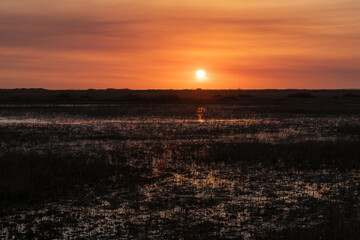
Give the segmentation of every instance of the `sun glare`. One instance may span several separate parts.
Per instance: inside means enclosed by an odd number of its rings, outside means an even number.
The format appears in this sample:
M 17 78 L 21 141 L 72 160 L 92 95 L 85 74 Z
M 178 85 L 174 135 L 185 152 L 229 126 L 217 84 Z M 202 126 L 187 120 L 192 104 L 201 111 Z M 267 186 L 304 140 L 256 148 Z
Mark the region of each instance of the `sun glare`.
M 206 72 L 203 70 L 198 70 L 197 72 L 196 70 L 196 75 L 198 80 L 204 80 L 206 76 Z

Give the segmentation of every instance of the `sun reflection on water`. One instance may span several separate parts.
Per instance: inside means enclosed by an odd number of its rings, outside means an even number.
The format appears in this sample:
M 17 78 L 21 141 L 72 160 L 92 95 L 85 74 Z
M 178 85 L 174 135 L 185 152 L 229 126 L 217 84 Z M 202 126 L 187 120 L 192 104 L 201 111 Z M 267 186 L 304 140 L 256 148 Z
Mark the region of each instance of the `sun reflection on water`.
M 204 122 L 203 117 L 206 112 L 206 108 L 203 107 L 199 107 L 197 110 L 197 114 L 199 118 L 199 122 Z

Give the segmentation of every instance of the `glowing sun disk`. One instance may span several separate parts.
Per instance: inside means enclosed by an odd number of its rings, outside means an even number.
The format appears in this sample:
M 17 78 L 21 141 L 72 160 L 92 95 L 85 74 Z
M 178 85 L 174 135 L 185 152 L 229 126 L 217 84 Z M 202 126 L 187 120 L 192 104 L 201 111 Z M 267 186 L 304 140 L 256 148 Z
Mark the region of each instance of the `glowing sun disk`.
M 205 77 L 206 77 L 206 72 L 203 70 L 200 70 L 196 71 L 196 76 L 201 79 Z

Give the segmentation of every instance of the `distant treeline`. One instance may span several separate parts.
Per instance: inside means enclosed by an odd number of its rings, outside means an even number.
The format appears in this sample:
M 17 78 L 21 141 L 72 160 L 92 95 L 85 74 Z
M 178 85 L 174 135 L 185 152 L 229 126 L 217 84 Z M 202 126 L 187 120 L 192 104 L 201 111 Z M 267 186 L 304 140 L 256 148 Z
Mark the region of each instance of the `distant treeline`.
M 70 103 L 124 103 L 128 102 L 151 103 L 196 103 L 200 102 L 215 103 L 247 103 L 251 104 L 262 103 L 260 104 L 269 103 L 271 104 L 292 101 L 305 101 L 310 102 L 335 101 L 360 102 L 360 90 L 295 90 L 291 89 L 285 90 L 205 90 L 198 89 L 194 90 L 143 90 L 115 89 L 97 90 L 93 89 L 83 90 L 49 90 L 37 88 L 35 89 L 0 89 L 0 104 L 37 104 Z

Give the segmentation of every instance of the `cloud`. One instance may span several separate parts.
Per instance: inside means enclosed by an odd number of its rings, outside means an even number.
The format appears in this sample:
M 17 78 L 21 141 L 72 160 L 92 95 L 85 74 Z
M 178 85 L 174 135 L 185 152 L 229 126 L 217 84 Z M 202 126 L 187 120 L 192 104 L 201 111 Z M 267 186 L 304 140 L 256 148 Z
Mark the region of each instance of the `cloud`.
M 80 49 L 99 50 L 111 48 L 133 49 L 135 44 L 132 40 L 140 37 L 145 32 L 135 26 L 146 23 L 146 20 L 128 20 L 108 21 L 89 19 L 84 17 L 67 15 L 63 16 L 44 16 L 34 15 L 12 14 L 0 14 L 0 46 L 5 47 L 10 47 L 31 48 L 60 50 L 69 49 Z M 113 41 L 115 37 L 117 41 Z
M 81 51 L 113 51 L 130 52 L 151 51 L 165 49 L 199 48 L 205 50 L 211 48 L 226 48 L 233 47 L 236 42 L 240 44 L 256 40 L 262 45 L 279 42 L 285 47 L 289 44 L 297 44 L 301 45 L 310 41 L 316 45 L 321 40 L 325 44 L 336 41 L 336 44 L 355 42 L 360 36 L 360 30 L 348 30 L 342 21 L 333 22 L 329 17 L 319 18 L 311 18 L 298 15 L 294 16 L 282 15 L 277 17 L 275 13 L 269 13 L 269 16 L 257 16 L 252 12 L 239 17 L 232 13 L 227 16 L 220 12 L 217 16 L 204 12 L 198 16 L 184 13 L 172 16 L 164 13 L 158 15 L 152 8 L 153 14 L 148 13 L 141 17 L 118 16 L 96 17 L 81 13 L 77 14 L 66 12 L 61 12 L 52 15 L 16 12 L 0 12 L 0 47 L 43 49 L 45 50 L 58 51 L 76 50 Z
M 331 59 L 323 58 L 313 59 L 310 57 L 293 56 L 293 57 L 274 58 L 261 59 L 258 64 L 245 65 L 237 64 L 230 64 L 223 68 L 216 69 L 217 71 L 227 73 L 232 75 L 233 79 L 238 78 L 256 79 L 258 85 L 263 85 L 264 87 L 285 88 L 360 88 L 360 67 L 357 63 L 360 59 L 359 57 L 344 59 Z

